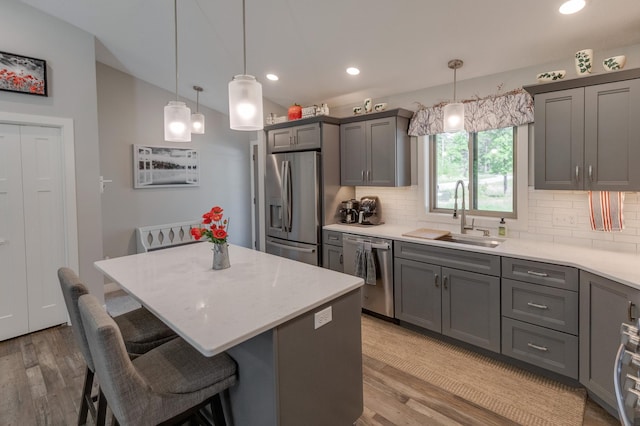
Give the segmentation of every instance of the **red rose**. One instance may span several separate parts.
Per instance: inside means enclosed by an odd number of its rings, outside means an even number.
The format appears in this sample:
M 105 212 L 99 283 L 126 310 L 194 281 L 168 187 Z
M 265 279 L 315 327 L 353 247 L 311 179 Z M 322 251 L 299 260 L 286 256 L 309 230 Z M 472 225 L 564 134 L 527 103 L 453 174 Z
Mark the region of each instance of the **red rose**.
M 192 228 L 191 231 L 190 230 L 192 236 L 197 240 L 199 240 L 202 236 L 202 230 L 199 228 Z
M 212 214 L 211 216 L 212 220 L 217 222 L 221 220 L 223 216 L 222 214 Z
M 211 213 L 217 214 L 221 214 L 223 211 L 222 207 L 216 206 L 212 208 Z
M 212 222 L 211 213 L 206 213 L 202 216 L 203 218 L 203 222 L 204 224 L 208 224 Z
M 227 233 L 225 230 L 221 229 L 217 229 L 213 231 L 213 234 L 214 238 L 219 239 L 224 239 L 227 237 Z

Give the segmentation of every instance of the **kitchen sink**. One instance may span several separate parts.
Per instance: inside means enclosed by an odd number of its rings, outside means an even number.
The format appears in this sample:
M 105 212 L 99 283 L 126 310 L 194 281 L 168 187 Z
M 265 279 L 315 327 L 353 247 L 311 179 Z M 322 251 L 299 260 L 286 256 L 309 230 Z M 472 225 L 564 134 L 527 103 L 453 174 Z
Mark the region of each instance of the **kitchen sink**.
M 438 241 L 444 241 L 462 244 L 472 245 L 490 248 L 498 247 L 501 243 L 505 241 L 504 239 L 495 238 L 487 237 L 478 237 L 463 235 L 450 235 L 439 238 Z

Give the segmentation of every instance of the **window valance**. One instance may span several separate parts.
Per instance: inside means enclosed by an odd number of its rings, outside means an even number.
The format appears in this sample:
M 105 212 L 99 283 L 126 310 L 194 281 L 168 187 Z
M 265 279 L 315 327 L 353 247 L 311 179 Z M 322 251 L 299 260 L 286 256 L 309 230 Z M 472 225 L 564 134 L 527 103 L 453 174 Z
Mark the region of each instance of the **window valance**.
M 520 125 L 530 123 L 534 121 L 533 99 L 530 94 L 520 88 L 503 95 L 493 96 L 481 99 L 464 101 L 465 129 L 468 133 Z M 443 133 L 443 103 L 430 107 L 421 106 L 414 114 L 410 122 L 408 134 L 412 136 L 422 136 Z

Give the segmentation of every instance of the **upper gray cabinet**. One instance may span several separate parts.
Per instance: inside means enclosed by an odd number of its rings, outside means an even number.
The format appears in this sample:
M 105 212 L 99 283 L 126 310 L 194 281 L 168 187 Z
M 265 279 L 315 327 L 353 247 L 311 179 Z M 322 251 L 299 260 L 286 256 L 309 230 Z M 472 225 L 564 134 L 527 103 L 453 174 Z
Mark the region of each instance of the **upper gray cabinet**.
M 640 70 L 627 70 L 564 81 L 525 87 L 535 98 L 535 185 L 536 189 L 575 190 L 600 190 L 633 191 L 640 190 L 640 170 L 634 162 L 640 155 Z
M 400 109 L 388 111 L 343 119 L 340 127 L 341 163 L 341 184 L 352 186 L 407 186 L 411 184 L 410 167 L 410 139 L 407 133 L 409 119 L 412 115 L 411 111 Z
M 267 149 L 269 154 L 273 153 L 306 150 L 320 150 L 326 137 L 327 125 L 338 125 L 341 121 L 336 118 L 328 116 L 316 116 L 308 118 L 265 126 L 265 130 L 267 137 Z

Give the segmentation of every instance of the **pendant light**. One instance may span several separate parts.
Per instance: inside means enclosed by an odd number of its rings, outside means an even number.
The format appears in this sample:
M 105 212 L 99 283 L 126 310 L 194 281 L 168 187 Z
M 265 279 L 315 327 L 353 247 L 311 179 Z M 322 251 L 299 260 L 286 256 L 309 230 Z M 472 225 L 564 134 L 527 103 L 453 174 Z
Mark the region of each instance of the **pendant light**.
M 456 103 L 456 70 L 462 67 L 464 61 L 457 59 L 455 59 L 448 62 L 448 67 L 454 70 L 454 90 L 453 103 L 450 103 L 444 106 L 443 110 L 444 116 L 444 122 L 443 124 L 444 132 L 449 133 L 455 133 L 464 130 L 464 106 L 461 102 Z
M 164 108 L 164 135 L 165 141 L 174 142 L 191 142 L 191 112 L 184 102 L 178 101 L 178 52 L 177 7 L 177 0 L 174 0 L 174 24 L 175 46 L 175 76 L 176 100 L 168 103 Z
M 243 28 L 243 50 L 244 74 L 234 76 L 228 86 L 229 90 L 229 106 L 230 128 L 234 130 L 249 131 L 262 130 L 263 124 L 262 86 L 253 75 L 247 75 L 246 68 L 246 41 L 245 18 L 245 0 L 242 0 L 242 6 Z
M 205 118 L 203 113 L 199 113 L 199 93 L 203 91 L 203 88 L 199 86 L 193 86 L 193 88 L 196 92 L 196 97 L 197 101 L 196 106 L 196 112 L 191 115 L 191 134 L 205 134 Z

